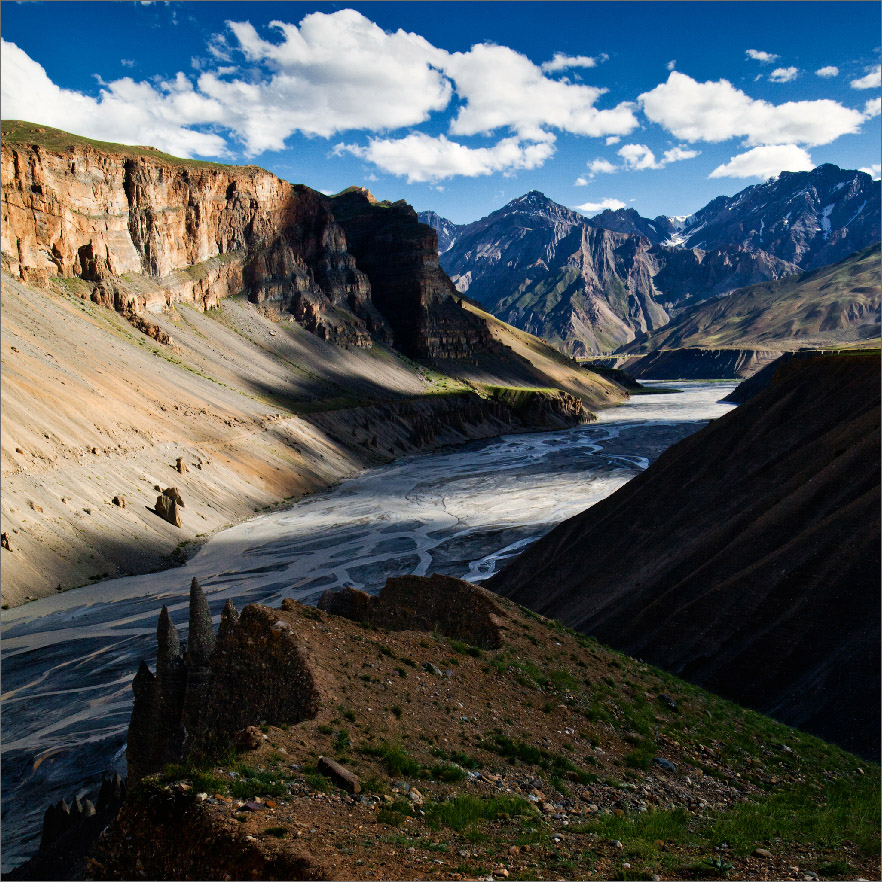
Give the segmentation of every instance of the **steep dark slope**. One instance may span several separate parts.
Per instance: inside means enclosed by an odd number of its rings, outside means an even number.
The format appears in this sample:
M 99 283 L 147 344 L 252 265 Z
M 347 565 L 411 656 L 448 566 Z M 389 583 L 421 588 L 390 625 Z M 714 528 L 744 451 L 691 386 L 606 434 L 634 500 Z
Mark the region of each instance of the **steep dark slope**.
M 869 757 L 878 757 L 880 630 L 879 568 L 879 354 L 841 354 L 789 360 L 768 388 L 734 411 L 669 449 L 645 472 L 610 497 L 557 527 L 492 579 L 489 586 L 500 593 L 720 693 Z
M 880 336 L 880 300 L 882 296 L 882 274 L 880 270 L 880 244 L 875 244 L 831 266 L 738 290 L 729 295 L 690 307 L 661 329 L 641 337 L 621 349 L 622 353 L 643 353 L 660 349 L 691 347 L 750 347 L 794 349 L 801 346 L 819 347 L 858 343 Z

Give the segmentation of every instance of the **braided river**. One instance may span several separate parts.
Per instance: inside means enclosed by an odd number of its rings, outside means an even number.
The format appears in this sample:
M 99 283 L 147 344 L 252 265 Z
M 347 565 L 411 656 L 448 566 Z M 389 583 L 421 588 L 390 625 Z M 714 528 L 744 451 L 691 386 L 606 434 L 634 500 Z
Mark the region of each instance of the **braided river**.
M 4 611 L 0 620 L 2 675 L 2 869 L 5 873 L 37 851 L 43 814 L 49 803 L 93 793 L 107 769 L 125 772 L 125 738 L 132 702 L 131 681 L 142 658 L 154 664 L 156 618 L 163 603 L 185 636 L 189 582 L 197 576 L 206 592 L 216 622 L 228 597 L 239 607 L 252 601 L 275 606 L 288 596 L 313 604 L 323 591 L 348 585 L 377 593 L 389 575 L 443 573 L 476 582 L 488 578 L 523 548 L 563 520 L 605 498 L 649 465 L 663 450 L 733 408 L 720 401 L 736 383 L 676 383 L 679 393 L 662 392 L 675 384 L 649 383 L 656 393 L 636 396 L 623 405 L 601 411 L 596 422 L 564 431 L 511 435 L 405 459 L 364 473 L 282 511 L 261 515 L 214 535 L 186 565 L 158 573 L 108 580 Z

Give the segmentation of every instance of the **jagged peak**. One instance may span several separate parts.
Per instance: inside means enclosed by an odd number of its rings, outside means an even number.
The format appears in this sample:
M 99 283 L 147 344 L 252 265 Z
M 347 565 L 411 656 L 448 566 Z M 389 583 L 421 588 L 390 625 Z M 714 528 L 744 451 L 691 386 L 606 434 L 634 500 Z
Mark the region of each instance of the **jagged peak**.
M 205 664 L 215 647 L 215 637 L 210 610 L 206 596 L 197 579 L 193 577 L 190 587 L 188 648 L 189 658 L 193 664 Z
M 222 611 L 220 621 L 218 632 L 218 639 L 223 639 L 234 629 L 239 620 L 239 614 L 231 599 L 228 598 Z
M 167 606 L 163 605 L 159 617 L 157 627 L 157 673 L 161 674 L 170 671 L 174 664 L 181 656 L 181 645 L 177 630 L 171 619 Z

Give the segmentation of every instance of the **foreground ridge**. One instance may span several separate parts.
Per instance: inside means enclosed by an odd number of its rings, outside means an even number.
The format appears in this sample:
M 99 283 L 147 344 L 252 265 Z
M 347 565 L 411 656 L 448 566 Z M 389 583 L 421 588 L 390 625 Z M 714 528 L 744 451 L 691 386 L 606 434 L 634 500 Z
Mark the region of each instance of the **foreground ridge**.
M 196 724 L 186 729 L 180 758 L 151 775 L 144 760 L 133 764 L 126 805 L 96 846 L 87 872 L 94 878 L 327 878 L 622 877 L 706 878 L 716 865 L 741 878 L 791 878 L 791 866 L 824 879 L 832 866 L 869 877 L 878 870 L 878 835 L 869 806 L 879 801 L 877 769 L 830 745 L 733 705 L 468 583 L 438 575 L 390 579 L 378 598 L 350 590 L 324 596 L 319 610 L 286 600 L 280 610 L 249 604 L 237 619 L 231 604 L 225 604 Z M 174 654 L 174 635 L 163 612 L 159 658 L 166 673 L 184 670 L 184 706 L 192 694 L 194 652 L 182 643 Z M 205 640 L 204 595 L 191 584 L 191 618 L 202 627 L 188 642 Z M 822 844 L 813 833 L 831 811 L 843 813 L 838 835 Z M 140 696 L 133 714 L 129 748 L 151 727 Z M 161 698 L 172 709 L 181 684 L 169 682 Z M 173 732 L 180 716 L 151 730 Z

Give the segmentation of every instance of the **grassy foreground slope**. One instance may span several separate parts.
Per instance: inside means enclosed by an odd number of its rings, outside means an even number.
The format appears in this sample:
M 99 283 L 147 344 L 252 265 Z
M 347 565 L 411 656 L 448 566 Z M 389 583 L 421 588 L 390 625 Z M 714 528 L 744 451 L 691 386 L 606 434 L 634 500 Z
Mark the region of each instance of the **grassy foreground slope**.
M 731 879 L 879 878 L 879 767 L 727 701 L 507 601 L 493 597 L 502 638 L 498 648 L 482 648 L 429 631 L 376 628 L 295 603 L 265 612 L 268 628 L 288 633 L 321 684 L 316 718 L 289 725 L 263 725 L 260 746 L 213 762 L 173 766 L 145 781 L 99 849 L 96 878 L 130 878 L 136 867 L 149 878 L 248 878 L 431 879 Z M 332 758 L 360 777 L 361 794 L 340 790 L 316 768 L 320 756 Z M 415 597 L 438 592 L 430 579 L 409 579 Z
M 838 263 L 809 272 L 747 287 L 687 309 L 665 326 L 621 348 L 620 353 L 639 354 L 661 349 L 704 348 L 782 349 L 787 350 L 805 347 L 878 346 L 880 334 L 880 298 L 882 294 L 882 270 L 880 266 L 880 244 L 859 251 Z

